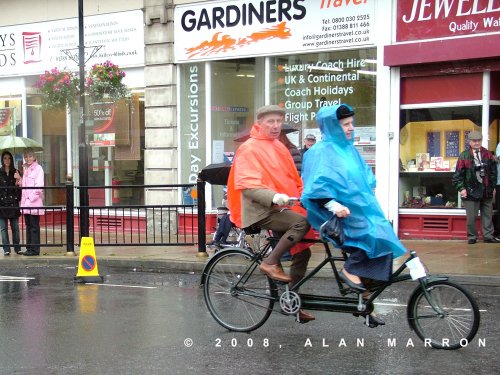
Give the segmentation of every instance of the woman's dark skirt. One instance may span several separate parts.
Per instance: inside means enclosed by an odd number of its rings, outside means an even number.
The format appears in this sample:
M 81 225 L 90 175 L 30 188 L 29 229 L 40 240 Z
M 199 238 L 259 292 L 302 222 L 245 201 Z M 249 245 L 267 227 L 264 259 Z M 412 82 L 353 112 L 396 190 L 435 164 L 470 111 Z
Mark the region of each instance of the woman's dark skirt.
M 392 273 L 393 254 L 390 254 L 375 258 L 369 258 L 366 254 L 366 252 L 358 248 L 346 248 L 345 251 L 350 255 L 344 265 L 344 267 L 349 273 L 365 278 L 384 281 L 387 281 Z

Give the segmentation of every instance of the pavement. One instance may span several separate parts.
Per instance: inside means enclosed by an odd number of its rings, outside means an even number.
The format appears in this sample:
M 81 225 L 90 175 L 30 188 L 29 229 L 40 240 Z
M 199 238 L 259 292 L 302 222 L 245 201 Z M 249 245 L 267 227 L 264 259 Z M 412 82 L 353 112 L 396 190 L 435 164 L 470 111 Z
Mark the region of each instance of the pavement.
M 500 286 L 500 244 L 491 244 L 480 241 L 473 245 L 468 245 L 466 241 L 450 240 L 402 240 L 408 250 L 415 250 L 427 268 L 430 274 L 448 275 L 456 280 L 470 283 Z M 95 246 L 95 253 L 100 273 L 106 272 L 106 267 L 131 269 L 135 271 L 200 273 L 208 260 L 214 253 L 212 249 L 207 249 L 207 253 L 199 253 L 197 246 Z M 40 257 L 27 257 L 13 253 L 9 256 L 0 256 L 0 265 L 3 269 L 10 263 L 22 264 L 27 267 L 44 266 L 57 266 L 78 267 L 79 259 L 79 249 L 77 245 L 75 252 L 66 252 L 64 248 L 42 248 Z M 322 244 L 313 244 L 312 249 L 312 255 L 309 265 L 310 269 L 324 259 L 325 253 Z M 332 273 L 326 267 L 318 276 L 331 277 Z M 394 266 L 395 270 L 406 257 L 395 259 Z M 290 262 L 284 262 L 285 270 Z

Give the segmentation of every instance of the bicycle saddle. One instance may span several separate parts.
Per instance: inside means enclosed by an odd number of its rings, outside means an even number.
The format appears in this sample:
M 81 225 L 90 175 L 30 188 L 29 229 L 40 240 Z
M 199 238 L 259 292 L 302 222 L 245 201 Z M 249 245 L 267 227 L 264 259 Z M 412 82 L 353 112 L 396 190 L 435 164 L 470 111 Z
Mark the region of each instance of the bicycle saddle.
M 244 230 L 244 231 L 247 235 L 258 234 L 260 233 L 261 229 L 260 227 L 257 227 L 253 225 L 250 226 L 242 229 Z

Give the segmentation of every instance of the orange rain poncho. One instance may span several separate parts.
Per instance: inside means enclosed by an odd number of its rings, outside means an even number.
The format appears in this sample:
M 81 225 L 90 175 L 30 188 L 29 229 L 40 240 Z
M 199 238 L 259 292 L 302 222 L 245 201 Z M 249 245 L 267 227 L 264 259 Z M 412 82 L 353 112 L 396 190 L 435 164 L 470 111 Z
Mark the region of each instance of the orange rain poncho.
M 236 226 L 242 227 L 242 190 L 249 189 L 267 189 L 293 197 L 300 198 L 303 188 L 303 184 L 295 166 L 292 156 L 286 146 L 277 139 L 271 139 L 262 134 L 258 124 L 254 124 L 251 130 L 250 138 L 239 147 L 235 155 L 229 176 L 227 190 L 228 203 L 231 214 L 231 219 Z M 292 210 L 306 216 L 306 210 L 298 205 L 293 205 Z M 293 254 L 309 246 L 304 244 L 299 244 L 292 250 Z M 307 237 L 311 238 L 309 232 Z

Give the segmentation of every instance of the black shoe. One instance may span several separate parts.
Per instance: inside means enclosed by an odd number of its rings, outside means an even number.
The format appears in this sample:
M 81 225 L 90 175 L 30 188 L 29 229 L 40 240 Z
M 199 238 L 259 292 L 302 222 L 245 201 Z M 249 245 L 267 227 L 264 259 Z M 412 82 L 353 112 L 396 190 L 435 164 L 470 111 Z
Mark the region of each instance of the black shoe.
M 478 241 L 475 239 L 469 239 L 467 243 L 470 244 L 474 244 Z
M 365 321 L 364 324 L 371 328 L 374 328 L 380 325 L 385 325 L 385 322 L 376 316 L 371 314 L 367 315 L 362 314 L 358 313 L 354 313 L 352 314 L 356 317 L 362 316 Z
M 376 316 L 371 314 L 367 316 L 369 317 L 368 318 L 366 323 L 370 328 L 374 328 L 380 325 L 385 325 L 385 322 Z
M 490 239 L 485 239 L 484 242 L 487 243 L 500 243 L 500 240 L 496 238 L 492 238 Z
M 357 284 L 348 279 L 344 274 L 342 270 L 338 273 L 341 281 L 346 284 L 351 289 L 357 292 L 362 292 L 366 291 L 366 289 L 362 283 Z
M 24 256 L 39 256 L 39 254 L 34 252 L 30 252 L 32 251 L 23 253 Z

